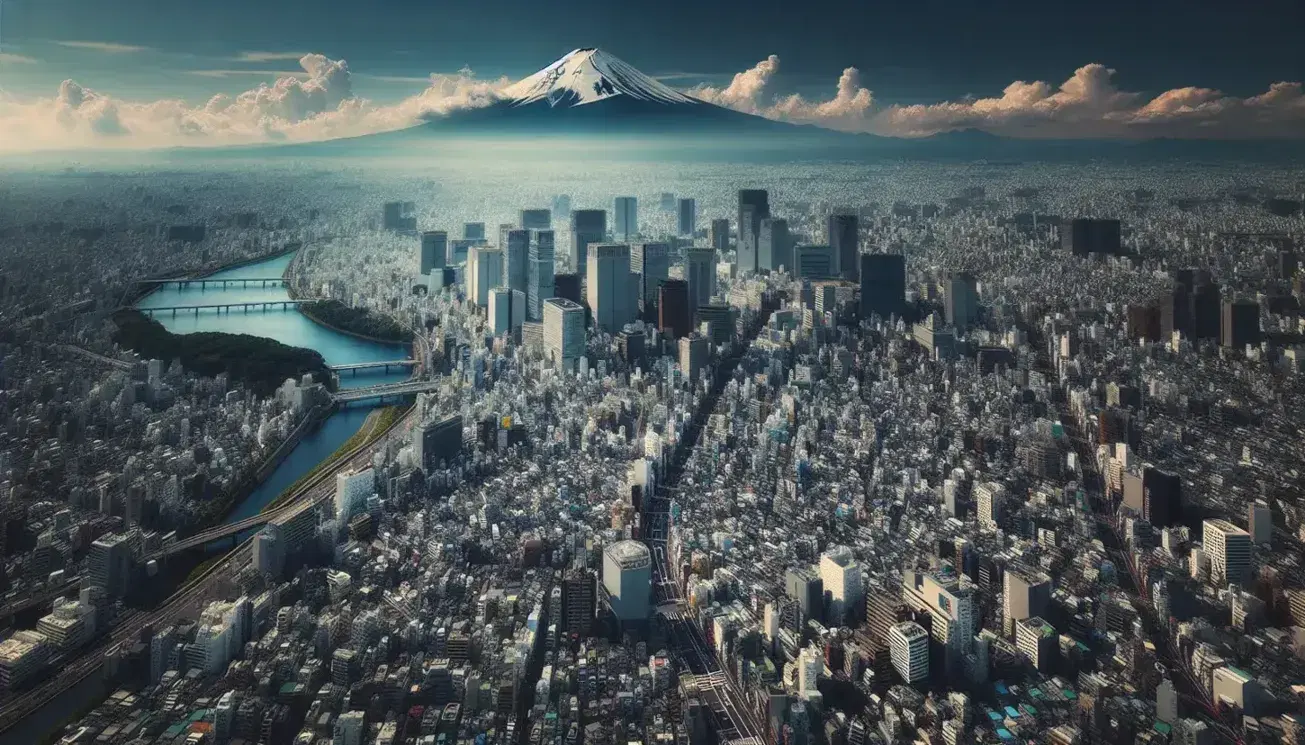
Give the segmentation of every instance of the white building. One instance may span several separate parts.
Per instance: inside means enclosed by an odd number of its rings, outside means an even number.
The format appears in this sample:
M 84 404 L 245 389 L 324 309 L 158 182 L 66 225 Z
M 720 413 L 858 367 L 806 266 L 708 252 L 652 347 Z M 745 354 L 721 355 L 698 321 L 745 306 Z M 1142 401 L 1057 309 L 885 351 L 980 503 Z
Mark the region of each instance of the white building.
M 335 516 L 340 525 L 346 525 L 351 517 L 362 511 L 368 497 L 374 493 L 374 469 L 368 468 L 352 473 L 341 473 L 336 475 L 335 508 Z
M 549 298 L 543 302 L 544 347 L 547 355 L 554 365 L 566 370 L 574 370 L 579 359 L 584 356 L 586 349 L 585 314 L 584 307 L 568 299 L 562 298 Z
M 709 360 L 709 344 L 706 338 L 700 334 L 694 332 L 691 336 L 681 337 L 679 341 L 679 362 L 681 370 L 686 377 L 696 386 L 700 371 L 705 368 Z
M 824 661 L 819 648 L 812 646 L 807 646 L 800 651 L 798 661 L 798 695 L 805 700 L 818 693 L 818 680 L 824 668 Z
M 502 251 L 482 246 L 474 246 L 469 249 L 466 272 L 467 294 L 470 301 L 482 308 L 488 306 L 489 290 L 502 284 Z
M 614 543 L 604 550 L 603 580 L 613 612 L 619 620 L 637 622 L 646 620 L 650 613 L 651 581 L 651 555 L 647 546 L 639 541 L 627 540 Z
M 1250 534 L 1224 519 L 1204 520 L 1203 527 L 1203 550 L 1209 558 L 1211 569 L 1210 573 L 1212 582 L 1219 585 L 1244 582 L 1248 577 L 1251 567 L 1252 545 Z
M 978 521 L 985 530 L 996 530 L 1000 523 L 1005 495 L 1005 488 L 1001 484 L 990 482 L 984 482 L 976 485 L 973 491 L 976 501 Z
M 972 649 L 976 626 L 976 614 L 975 589 L 955 576 L 940 574 L 926 574 L 910 571 L 903 574 L 903 599 L 912 609 L 930 613 L 933 619 L 932 628 L 933 638 L 947 648 L 949 672 Z
M 906 621 L 890 626 L 887 639 L 892 665 L 904 681 L 909 684 L 914 684 L 927 679 L 929 671 L 929 643 L 928 634 L 923 627 L 913 621 Z
M 488 307 L 488 320 L 491 331 L 495 336 L 513 333 L 521 327 L 525 320 L 526 298 L 522 292 L 504 287 L 498 287 L 490 291 Z
M 825 591 L 830 595 L 830 605 L 828 617 L 831 626 L 842 626 L 846 614 L 861 607 L 864 601 L 863 579 L 862 572 L 849 547 L 840 546 L 823 553 L 819 563 L 819 572 Z
M 0 692 L 8 692 L 21 684 L 43 669 L 53 650 L 46 636 L 38 631 L 19 630 L 9 638 L 0 643 Z

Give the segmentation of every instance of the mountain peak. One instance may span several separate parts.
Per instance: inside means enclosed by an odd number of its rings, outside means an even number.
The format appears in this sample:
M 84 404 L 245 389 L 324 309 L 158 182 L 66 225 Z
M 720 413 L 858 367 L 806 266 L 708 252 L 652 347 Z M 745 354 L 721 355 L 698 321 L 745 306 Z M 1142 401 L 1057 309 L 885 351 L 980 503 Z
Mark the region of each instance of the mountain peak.
M 698 101 L 663 84 L 611 54 L 595 48 L 580 48 L 572 51 L 538 72 L 508 87 L 503 95 L 515 105 L 525 105 L 543 101 L 552 107 L 565 106 L 579 106 L 619 96 L 664 104 L 694 104 Z

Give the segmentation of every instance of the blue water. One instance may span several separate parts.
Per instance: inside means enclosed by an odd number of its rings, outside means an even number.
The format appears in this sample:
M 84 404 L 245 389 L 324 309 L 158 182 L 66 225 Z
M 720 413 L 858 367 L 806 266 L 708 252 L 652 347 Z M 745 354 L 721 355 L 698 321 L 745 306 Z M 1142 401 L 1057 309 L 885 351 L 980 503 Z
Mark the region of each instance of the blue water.
M 407 359 L 412 355 L 409 347 L 371 342 L 340 333 L 314 323 L 294 309 L 250 310 L 218 313 L 214 310 L 163 312 L 155 313 L 155 319 L 175 334 L 206 331 L 251 334 L 318 351 L 329 365 Z M 258 488 L 232 510 L 228 523 L 254 515 L 289 486 L 334 452 L 359 429 L 370 410 L 365 404 L 354 404 L 338 410 L 314 431 L 306 434 L 299 444 Z M 212 286 L 202 289 L 196 284 L 185 288 L 169 285 L 152 292 L 136 305 L 140 308 L 205 305 L 209 304 L 289 300 L 287 290 L 280 286 Z M 213 274 L 210 279 L 264 278 L 281 276 L 293 256 L 284 256 Z M 340 380 L 341 387 L 366 386 L 407 379 L 408 371 L 397 369 L 387 374 L 380 370 L 342 373 Z

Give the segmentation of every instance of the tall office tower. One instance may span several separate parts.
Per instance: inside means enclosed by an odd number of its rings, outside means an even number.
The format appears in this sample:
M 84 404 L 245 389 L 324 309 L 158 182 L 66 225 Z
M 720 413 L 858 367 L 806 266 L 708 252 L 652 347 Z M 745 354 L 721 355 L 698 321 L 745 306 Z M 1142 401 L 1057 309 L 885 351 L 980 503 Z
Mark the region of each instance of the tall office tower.
M 596 614 L 597 604 L 597 578 L 592 570 L 585 568 L 575 568 L 568 570 L 562 582 L 562 616 L 557 625 L 566 633 L 583 637 L 589 634 Z
M 375 492 L 375 475 L 372 468 L 367 468 L 360 471 L 336 474 L 336 487 L 334 496 L 335 514 L 336 519 L 343 528 L 354 514 L 361 512 L 365 505 L 367 498 Z
M 843 625 L 848 614 L 858 616 L 863 610 L 864 600 L 863 571 L 847 546 L 839 546 L 822 554 L 819 565 L 820 574 L 824 589 L 829 595 L 830 600 L 828 617 L 830 626 Z
M 795 278 L 802 279 L 819 280 L 832 279 L 837 276 L 837 264 L 832 247 L 825 245 L 800 245 L 793 248 L 793 266 L 792 273 Z
M 831 214 L 827 220 L 827 234 L 829 243 L 838 263 L 839 274 L 843 280 L 858 282 L 860 265 L 858 258 L 860 252 L 859 241 L 859 224 L 857 214 Z
M 761 220 L 771 217 L 767 190 L 745 189 L 738 192 L 738 268 L 740 272 L 756 272 L 758 267 L 757 240 L 760 230 Z
M 549 230 L 552 228 L 551 223 L 551 213 L 549 209 L 539 208 L 533 209 L 522 209 L 519 213 L 519 224 L 522 229 L 529 230 Z
M 554 285 L 555 259 L 554 232 L 550 230 L 539 230 L 534 232 L 531 240 L 529 258 L 528 301 L 528 319 L 534 321 L 542 320 L 542 302 L 555 295 Z
M 1003 576 L 1003 631 L 1008 636 L 1014 633 L 1014 623 L 1031 617 L 1040 616 L 1047 612 L 1050 603 L 1051 591 L 1051 578 L 1048 574 L 1008 567 Z
M 462 238 L 450 241 L 448 251 L 446 266 L 455 266 L 466 263 L 470 250 L 474 246 L 481 245 L 483 241 Z
M 286 545 L 280 525 L 273 523 L 268 523 L 255 535 L 252 546 L 253 564 L 258 572 L 279 578 L 284 568 L 286 551 Z
M 614 220 L 613 236 L 623 240 L 628 240 L 638 234 L 637 207 L 637 200 L 634 196 L 615 197 L 613 210 Z
M 1219 339 L 1221 332 L 1221 294 L 1219 286 L 1207 277 L 1196 279 L 1196 284 L 1191 296 L 1192 338 L 1197 339 Z
M 525 315 L 525 297 L 524 293 L 504 287 L 498 287 L 491 290 L 488 305 L 488 320 L 491 331 L 495 336 L 512 333 L 519 329 Z
M 709 240 L 710 246 L 718 252 L 723 253 L 728 251 L 730 246 L 730 224 L 728 218 L 720 218 L 711 220 L 709 232 Z
M 1258 544 L 1270 543 L 1272 538 L 1272 514 L 1269 505 L 1263 501 L 1257 501 L 1248 506 L 1248 524 L 1253 543 Z
M 584 300 L 583 296 L 581 275 L 576 273 L 554 274 L 554 297 L 569 299 L 578 304 L 583 304 Z
M 887 635 L 887 643 L 893 667 L 905 683 L 912 685 L 927 679 L 929 671 L 929 643 L 928 634 L 921 625 L 913 621 L 905 621 L 891 626 Z
M 1077 256 L 1086 256 L 1093 253 L 1097 253 L 1114 255 L 1122 252 L 1121 241 L 1121 222 L 1116 219 L 1101 219 L 1075 218 L 1068 227 L 1062 226 L 1060 234 L 1061 246 Z
M 1035 616 L 1015 622 L 1015 636 L 1016 646 L 1028 659 L 1036 670 L 1045 673 L 1050 672 L 1058 651 L 1058 636 L 1053 627 L 1040 617 Z
M 647 620 L 650 613 L 651 583 L 651 555 L 647 546 L 640 541 L 626 540 L 614 543 L 604 550 L 603 583 L 608 593 L 612 610 L 619 621 L 626 622 Z
M 481 308 L 487 307 L 490 289 L 502 285 L 502 250 L 479 246 L 473 246 L 469 251 L 466 272 L 466 278 L 469 300 Z
M 799 653 L 797 662 L 798 670 L 798 695 L 805 699 L 809 698 L 818 693 L 818 680 L 824 668 L 824 659 L 818 647 L 808 645 L 802 648 Z
M 679 339 L 679 361 L 682 372 L 690 381 L 697 381 L 700 371 L 705 368 L 709 357 L 709 347 L 707 338 L 695 333 Z
M 411 202 L 385 202 L 383 210 L 383 229 L 391 231 L 409 232 L 416 230 L 415 204 Z
M 419 467 L 424 471 L 429 471 L 437 467 L 441 461 L 453 461 L 460 455 L 463 445 L 463 422 L 461 414 L 455 414 L 436 420 L 430 420 L 419 425 L 412 430 L 412 443 L 414 457 Z
M 821 578 L 809 567 L 788 569 L 785 579 L 786 594 L 797 602 L 804 619 L 813 619 L 823 622 L 824 588 Z
M 659 285 L 669 278 L 670 258 L 670 247 L 664 243 L 643 243 L 631 245 L 631 271 L 639 276 L 640 291 L 638 301 L 640 310 L 657 301 Z
M 673 211 L 676 207 L 676 202 L 675 195 L 670 192 L 662 192 L 659 199 L 661 211 Z
M 696 232 L 697 218 L 696 201 L 691 198 L 680 198 L 677 203 L 678 221 L 678 235 L 682 237 L 693 237 Z
M 447 249 L 447 231 L 426 231 L 421 234 L 420 267 L 420 275 L 430 275 L 435 269 L 441 269 L 446 265 Z
M 947 281 L 944 306 L 947 322 L 959 331 L 963 331 L 977 320 L 977 282 L 973 275 L 967 272 L 956 272 L 949 277 Z
M 605 210 L 590 210 L 576 210 L 571 213 L 571 228 L 572 248 L 570 256 L 572 271 L 583 275 L 588 265 L 588 248 L 590 244 L 602 243 L 606 241 L 607 223 L 607 215 Z
M 586 278 L 586 299 L 596 324 L 614 334 L 635 319 L 636 298 L 632 296 L 631 289 L 632 284 L 629 246 L 624 244 L 598 244 L 592 246 L 588 259 Z
M 125 596 L 130 582 L 132 554 L 131 545 L 126 535 L 112 534 L 101 537 L 92 543 L 87 561 L 88 576 L 87 585 L 102 588 L 107 595 L 115 598 Z
M 1238 299 L 1223 303 L 1220 341 L 1223 347 L 1235 349 L 1244 349 L 1247 344 L 1258 345 L 1261 339 L 1259 304 L 1253 300 L 1245 299 Z
M 1204 520 L 1203 527 L 1203 550 L 1210 560 L 1211 566 L 1210 577 L 1215 585 L 1242 584 L 1250 577 L 1252 550 L 1251 535 L 1228 521 L 1221 519 Z
M 671 332 L 674 338 L 684 338 L 692 332 L 692 313 L 690 307 L 689 284 L 683 279 L 666 279 L 658 289 L 658 329 Z
M 703 305 L 709 304 L 716 291 L 717 254 L 714 249 L 704 248 L 693 248 L 685 251 L 684 278 L 688 284 L 689 294 L 689 311 L 692 316 L 696 317 L 697 308 Z
M 900 316 L 904 310 L 906 285 L 904 256 L 897 254 L 860 254 L 860 307 L 862 319 L 877 315 L 886 320 L 890 317 L 896 315 Z
M 915 611 L 928 614 L 931 619 L 931 634 L 935 641 L 944 646 L 947 652 L 947 670 L 952 671 L 972 649 L 977 617 L 975 589 L 972 585 L 965 585 L 953 574 L 924 574 L 908 570 L 903 576 L 903 600 Z
M 481 241 L 485 240 L 485 223 L 481 222 L 469 222 L 464 224 L 463 238 L 468 240 Z
M 530 230 L 514 229 L 507 231 L 504 247 L 504 267 L 502 284 L 512 290 L 524 293 L 528 292 L 528 284 L 529 272 L 528 261 L 530 242 Z
M 1005 488 L 1000 484 L 992 482 L 984 482 L 974 486 L 973 491 L 976 502 L 976 510 L 978 519 L 981 526 L 989 530 L 996 530 L 1001 521 L 1005 494 Z
M 793 245 L 786 218 L 765 218 L 760 222 L 758 241 L 758 270 L 765 272 L 776 271 L 782 266 L 791 271 L 793 265 L 792 252 Z
M 543 317 L 545 350 L 555 366 L 568 371 L 574 370 L 577 362 L 585 353 L 586 348 L 585 327 L 585 308 L 577 303 L 565 298 L 557 297 L 543 301 Z
M 1181 479 L 1177 474 L 1166 472 L 1152 466 L 1144 466 L 1142 476 L 1142 514 L 1156 529 L 1183 523 L 1183 509 Z

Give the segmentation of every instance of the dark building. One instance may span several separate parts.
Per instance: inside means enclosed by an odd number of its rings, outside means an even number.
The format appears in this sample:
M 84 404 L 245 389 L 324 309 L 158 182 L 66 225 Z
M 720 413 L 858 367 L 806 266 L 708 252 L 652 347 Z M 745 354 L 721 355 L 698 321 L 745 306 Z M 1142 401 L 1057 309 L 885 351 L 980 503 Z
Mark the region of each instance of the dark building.
M 906 286 L 904 256 L 896 254 L 861 254 L 859 258 L 860 310 L 863 319 L 876 314 L 884 319 L 901 314 L 904 306 Z
M 551 230 L 551 213 L 549 209 L 537 208 L 535 209 L 521 209 L 519 215 L 519 224 L 521 229 L 526 230 Z
M 429 470 L 437 466 L 441 460 L 447 462 L 454 460 L 461 452 L 463 441 L 463 424 L 461 415 L 453 415 L 446 418 L 421 424 L 414 433 L 413 441 L 415 457 L 423 470 Z
M 1116 255 L 1122 253 L 1121 236 L 1121 222 L 1116 219 L 1102 219 L 1077 218 L 1061 230 L 1061 246 L 1078 256 L 1086 256 L 1095 253 L 1099 254 Z
M 206 227 L 203 225 L 173 225 L 168 228 L 167 239 L 170 241 L 176 241 L 188 243 L 199 243 L 203 241 L 206 235 Z
M 581 282 L 580 275 L 576 273 L 563 273 L 554 275 L 554 296 L 560 298 L 565 298 L 583 306 L 583 299 L 581 289 Z
M 571 212 L 572 257 L 573 261 L 572 269 L 582 278 L 587 269 L 588 246 L 592 244 L 605 242 L 607 231 L 607 214 L 605 210 L 585 209 Z
M 463 238 L 467 240 L 476 241 L 481 241 L 485 240 L 485 223 L 481 222 L 472 222 L 470 223 L 464 223 Z
M 740 272 L 756 272 L 758 268 L 758 239 L 762 220 L 771 217 L 767 190 L 743 189 L 738 192 L 738 228 L 739 236 L 737 254 L 737 264 Z
M 1235 349 L 1243 349 L 1248 344 L 1257 344 L 1261 341 L 1259 305 L 1255 301 L 1242 299 L 1225 302 L 1222 311 L 1222 319 L 1220 339 L 1222 346 Z
M 1204 339 L 1218 339 L 1220 335 L 1221 321 L 1221 295 L 1219 286 L 1211 280 L 1198 278 L 1196 286 L 1192 293 L 1192 337 L 1197 340 Z
M 645 355 L 646 341 L 643 331 L 622 331 L 617 338 L 621 358 L 628 363 L 633 364 L 643 359 Z
M 1297 254 L 1294 250 L 1288 249 L 1277 251 L 1277 271 L 1279 279 L 1290 280 L 1295 276 L 1299 268 L 1299 259 Z
M 447 255 L 447 231 L 427 231 L 422 233 L 421 238 L 420 273 L 424 275 L 432 274 L 436 269 L 442 269 L 446 265 Z
M 383 228 L 386 230 L 402 232 L 414 232 L 416 229 L 415 202 L 386 202 L 383 207 Z
M 664 281 L 658 289 L 658 327 L 663 331 L 670 331 L 676 339 L 686 337 L 692 332 L 692 314 L 689 302 L 688 283 L 681 279 L 669 279 Z
M 860 265 L 857 259 L 859 252 L 859 227 L 857 215 L 852 214 L 834 214 L 827 217 L 828 242 L 834 253 L 842 279 L 854 282 L 859 280 Z
M 729 220 L 725 218 L 718 218 L 711 221 L 709 233 L 709 244 L 719 253 L 723 253 L 729 250 L 730 236 Z
M 1173 289 L 1159 298 L 1160 310 L 1160 333 L 1166 339 L 1171 338 L 1174 332 L 1179 332 L 1185 337 L 1190 337 L 1192 333 L 1192 316 L 1190 284 L 1176 283 Z
M 582 636 L 587 636 L 591 630 L 597 609 L 597 578 L 595 573 L 588 569 L 573 569 L 564 577 L 562 585 L 562 623 L 558 625 L 566 633 Z
M 1127 333 L 1130 339 L 1152 341 L 1161 341 L 1162 329 L 1161 317 L 1162 313 L 1161 303 L 1152 302 L 1144 304 L 1131 304 L 1127 306 Z
M 1143 502 L 1143 517 L 1156 527 L 1161 528 L 1182 523 L 1182 513 L 1183 509 L 1181 481 L 1180 476 L 1147 465 L 1143 471 L 1142 480 Z
M 796 568 L 788 570 L 786 577 L 786 591 L 787 595 L 797 601 L 804 619 L 813 619 L 823 622 L 824 592 L 823 581 L 816 573 L 809 568 Z
M 677 234 L 680 236 L 694 236 L 697 228 L 697 218 L 696 201 L 691 198 L 680 198 L 677 205 L 678 229 Z

